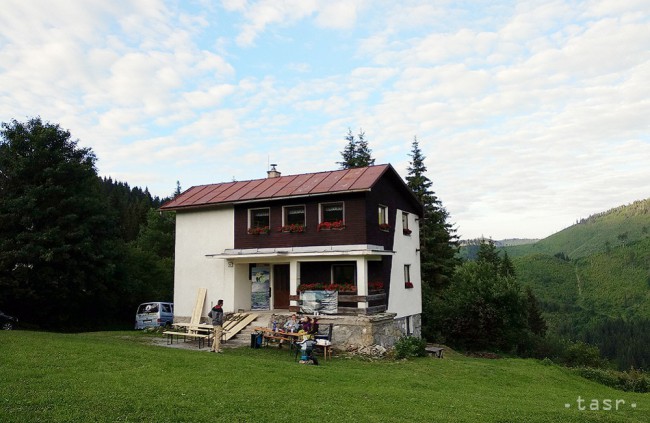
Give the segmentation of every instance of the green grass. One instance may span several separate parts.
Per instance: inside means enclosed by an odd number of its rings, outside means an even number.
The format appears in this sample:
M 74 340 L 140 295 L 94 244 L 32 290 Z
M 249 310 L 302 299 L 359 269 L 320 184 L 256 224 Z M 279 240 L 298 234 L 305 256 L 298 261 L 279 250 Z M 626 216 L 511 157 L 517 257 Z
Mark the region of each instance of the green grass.
M 532 360 L 514 359 L 493 360 L 470 358 L 451 353 L 444 359 L 423 358 L 406 361 L 368 361 L 338 357 L 319 366 L 307 366 L 296 363 L 286 350 L 241 348 L 228 350 L 220 355 L 194 350 L 174 349 L 151 345 L 149 335 L 132 332 L 113 332 L 70 334 L 15 331 L 0 333 L 0 422 L 144 422 L 217 421 L 240 422 L 279 421 L 322 422 L 337 421 L 398 422 L 573 422 L 594 421 L 635 422 L 644 420 L 650 409 L 650 395 L 621 392 L 581 378 L 566 369 Z M 627 405 L 616 411 L 577 411 L 576 402 L 579 395 L 588 407 L 592 399 L 624 399 Z

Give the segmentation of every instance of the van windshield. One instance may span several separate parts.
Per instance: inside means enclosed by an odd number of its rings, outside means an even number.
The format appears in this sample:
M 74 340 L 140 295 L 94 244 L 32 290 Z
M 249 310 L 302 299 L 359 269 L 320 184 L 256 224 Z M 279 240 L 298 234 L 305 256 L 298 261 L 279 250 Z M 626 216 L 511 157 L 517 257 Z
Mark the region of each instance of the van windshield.
M 154 313 L 158 313 L 158 303 L 145 303 L 140 305 L 138 309 L 137 314 Z

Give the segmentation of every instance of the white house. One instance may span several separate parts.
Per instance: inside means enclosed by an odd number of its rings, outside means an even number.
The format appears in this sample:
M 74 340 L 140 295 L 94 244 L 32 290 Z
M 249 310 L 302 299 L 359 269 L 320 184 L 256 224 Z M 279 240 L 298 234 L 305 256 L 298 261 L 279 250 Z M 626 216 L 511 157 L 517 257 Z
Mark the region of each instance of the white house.
M 266 179 L 220 183 L 193 187 L 162 206 L 161 211 L 176 211 L 175 281 L 174 290 L 175 317 L 177 321 L 190 320 L 198 288 L 208 288 L 203 314 L 219 299 L 223 299 L 225 311 L 248 310 L 273 310 L 279 313 L 310 310 L 305 299 L 312 294 L 329 290 L 333 295 L 321 311 L 327 315 L 388 317 L 403 334 L 420 335 L 421 285 L 419 246 L 419 222 L 424 208 L 390 164 L 360 168 L 284 176 L 273 168 Z

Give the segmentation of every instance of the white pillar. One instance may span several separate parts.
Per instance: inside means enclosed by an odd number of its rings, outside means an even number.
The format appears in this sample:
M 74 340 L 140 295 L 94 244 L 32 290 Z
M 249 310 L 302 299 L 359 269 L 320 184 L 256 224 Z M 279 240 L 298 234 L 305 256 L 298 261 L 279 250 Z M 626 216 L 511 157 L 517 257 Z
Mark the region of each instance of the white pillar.
M 290 270 L 289 278 L 290 282 L 290 295 L 297 295 L 298 293 L 297 287 L 300 285 L 300 262 L 296 260 L 292 260 L 289 262 Z M 289 302 L 291 306 L 297 306 L 299 305 L 298 301 L 293 300 Z
M 361 257 L 356 259 L 357 275 L 357 296 L 364 296 L 368 295 L 368 268 L 367 261 L 365 257 Z M 368 306 L 368 302 L 358 302 L 357 308 L 362 309 L 366 309 Z

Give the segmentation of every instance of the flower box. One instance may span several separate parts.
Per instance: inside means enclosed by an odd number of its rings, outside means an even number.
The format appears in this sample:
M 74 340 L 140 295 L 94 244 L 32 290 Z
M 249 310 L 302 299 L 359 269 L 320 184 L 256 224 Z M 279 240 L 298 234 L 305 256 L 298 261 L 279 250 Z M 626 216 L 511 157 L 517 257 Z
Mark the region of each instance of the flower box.
M 345 229 L 346 225 L 345 224 L 341 219 L 340 221 L 330 222 L 322 222 L 318 225 L 317 229 L 318 231 L 335 230 L 340 230 Z
M 387 223 L 381 223 L 383 224 L 379 224 L 379 229 L 383 231 L 388 232 L 391 228 L 391 226 Z
M 405 288 L 408 289 L 414 288 L 414 286 L 412 282 L 405 282 Z
M 304 225 L 290 224 L 292 225 L 285 225 L 278 228 L 278 232 L 295 233 L 302 233 L 306 230 Z
M 383 282 L 369 282 L 368 285 L 368 290 L 371 291 L 380 291 L 384 289 L 384 285 Z
M 263 227 L 254 227 L 248 228 L 248 234 L 255 235 L 267 234 L 270 232 L 270 228 L 267 226 Z
M 406 228 L 404 229 L 403 230 L 403 234 L 406 235 L 410 235 L 412 234 L 412 230 Z

